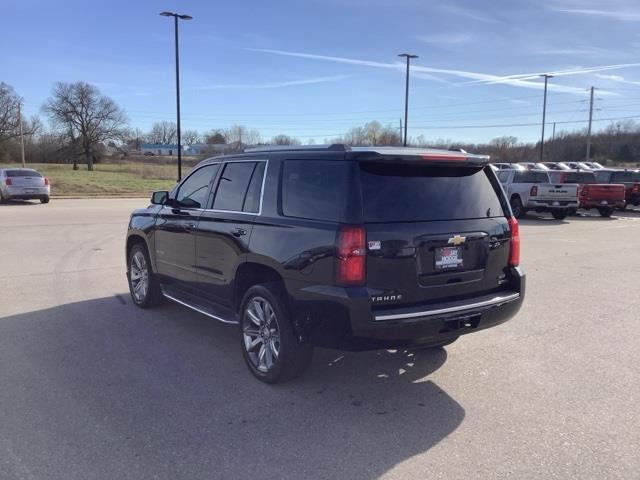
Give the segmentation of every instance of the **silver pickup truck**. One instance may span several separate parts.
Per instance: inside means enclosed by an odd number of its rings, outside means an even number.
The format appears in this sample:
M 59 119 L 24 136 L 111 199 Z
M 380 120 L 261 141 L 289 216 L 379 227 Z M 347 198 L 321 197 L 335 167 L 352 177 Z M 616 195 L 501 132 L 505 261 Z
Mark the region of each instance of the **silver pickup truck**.
M 551 183 L 548 173 L 542 170 L 502 170 L 496 173 L 506 193 L 515 217 L 520 218 L 525 215 L 528 210 L 533 210 L 537 212 L 550 212 L 555 219 L 564 219 L 572 209 L 578 209 L 579 203 L 578 193 L 580 185 L 574 184 L 555 184 Z

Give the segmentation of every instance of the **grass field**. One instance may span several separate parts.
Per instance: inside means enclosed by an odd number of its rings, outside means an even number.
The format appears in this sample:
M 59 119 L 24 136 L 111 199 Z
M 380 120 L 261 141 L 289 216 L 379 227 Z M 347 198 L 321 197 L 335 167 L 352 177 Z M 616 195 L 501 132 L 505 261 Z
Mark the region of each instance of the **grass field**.
M 73 171 L 71 164 L 27 164 L 27 168 L 34 168 L 51 180 L 51 196 L 120 196 L 135 195 L 146 196 L 157 190 L 167 190 L 174 186 L 178 168 L 174 165 L 154 165 L 134 163 L 110 164 L 95 164 L 95 170 L 91 172 L 86 170 L 86 165 L 80 165 L 80 170 Z M 0 168 L 13 167 L 19 167 L 19 165 L 4 165 L 0 164 Z M 186 167 L 182 169 L 184 174 L 190 168 Z

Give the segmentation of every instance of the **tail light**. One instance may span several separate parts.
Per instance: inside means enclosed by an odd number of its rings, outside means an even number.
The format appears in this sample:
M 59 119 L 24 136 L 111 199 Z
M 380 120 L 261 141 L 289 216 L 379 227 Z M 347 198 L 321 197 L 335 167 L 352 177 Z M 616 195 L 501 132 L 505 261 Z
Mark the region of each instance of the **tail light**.
M 7 186 L 11 186 L 12 184 L 12 179 L 10 178 L 6 178 L 5 181 L 5 185 Z
M 509 266 L 515 267 L 519 265 L 520 257 L 520 248 L 519 227 L 517 219 L 515 217 L 511 217 L 507 220 L 509 225 L 511 234 L 510 242 L 509 261 Z
M 49 186 L 50 184 L 50 179 L 49 181 L 48 177 L 44 177 L 44 184 L 45 186 Z
M 640 185 L 638 184 L 634 184 L 632 188 L 632 192 L 636 193 L 640 192 Z
M 538 192 L 538 187 L 536 186 L 532 186 L 530 190 L 530 196 L 537 196 Z
M 337 233 L 336 252 L 336 279 L 339 284 L 346 285 L 359 285 L 364 283 L 365 277 L 365 232 L 363 227 L 359 226 L 346 226 L 340 228 Z

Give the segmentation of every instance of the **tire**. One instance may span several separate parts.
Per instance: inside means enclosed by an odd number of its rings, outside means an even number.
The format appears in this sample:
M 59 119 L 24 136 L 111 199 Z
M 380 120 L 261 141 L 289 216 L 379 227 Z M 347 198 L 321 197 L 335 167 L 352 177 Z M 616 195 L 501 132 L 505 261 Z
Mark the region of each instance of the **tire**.
M 577 213 L 577 209 L 575 208 L 570 208 L 568 211 L 568 215 L 571 216 L 575 216 Z
M 276 282 L 252 286 L 245 294 L 242 300 L 240 310 L 240 340 L 243 357 L 249 369 L 254 376 L 261 381 L 272 384 L 291 380 L 299 376 L 309 367 L 313 353 L 313 346 L 299 342 L 292 325 L 291 318 L 283 298 L 280 287 Z
M 40 198 L 40 202 L 43 204 L 45 204 L 49 203 L 50 199 L 49 196 L 44 197 Z
M 567 217 L 568 213 L 568 210 L 552 210 L 552 212 L 551 212 L 554 219 L 559 220 L 563 220 Z
M 610 217 L 612 214 L 614 210 L 614 208 L 610 207 L 599 207 L 598 210 L 601 216 L 604 217 Z
M 510 203 L 513 215 L 518 219 L 522 218 L 524 216 L 525 212 L 522 202 L 519 196 L 514 196 L 513 198 L 512 196 Z
M 160 304 L 162 300 L 162 295 L 159 282 L 156 275 L 152 270 L 149 256 L 145 245 L 141 243 L 136 243 L 131 249 L 127 261 L 127 276 L 131 297 L 134 304 L 141 308 L 149 308 Z

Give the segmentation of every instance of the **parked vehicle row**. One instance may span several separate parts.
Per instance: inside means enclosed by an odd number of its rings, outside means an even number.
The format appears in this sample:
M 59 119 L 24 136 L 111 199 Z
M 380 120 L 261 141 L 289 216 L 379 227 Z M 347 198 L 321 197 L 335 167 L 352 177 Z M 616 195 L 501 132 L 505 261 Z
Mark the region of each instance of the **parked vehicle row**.
M 165 297 L 238 329 L 238 344 L 250 372 L 263 382 L 281 382 L 301 374 L 309 365 L 314 346 L 351 350 L 440 347 L 456 341 L 460 336 L 498 325 L 516 315 L 524 299 L 526 278 L 520 267 L 519 226 L 487 157 L 458 152 L 404 148 L 334 146 L 270 148 L 203 160 L 171 191 L 154 192 L 150 207 L 132 212 L 126 242 L 127 277 L 133 303 L 142 308 L 155 306 Z M 560 194 L 538 184 L 540 197 L 564 201 Z
M 616 209 L 624 209 L 629 205 L 640 206 L 640 171 L 606 168 L 596 162 L 523 162 L 515 164 L 500 163 L 492 165 L 508 194 L 514 214 L 519 218 L 529 210 L 540 212 L 549 211 L 556 219 L 564 218 L 568 214 L 575 214 L 578 208 L 589 210 L 594 208 L 603 216 L 609 217 Z M 537 193 L 542 190 L 546 191 L 550 189 L 557 195 L 568 197 L 560 199 L 543 198 Z M 572 196 L 575 189 L 577 198 L 567 199 Z M 546 185 L 543 189 L 539 184 Z

